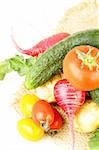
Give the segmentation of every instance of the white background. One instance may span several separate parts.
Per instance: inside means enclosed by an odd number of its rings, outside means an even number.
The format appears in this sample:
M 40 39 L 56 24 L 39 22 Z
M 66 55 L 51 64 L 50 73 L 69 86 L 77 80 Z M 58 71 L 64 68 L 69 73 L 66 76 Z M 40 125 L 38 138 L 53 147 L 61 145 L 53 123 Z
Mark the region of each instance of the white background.
M 57 22 L 67 8 L 69 8 L 73 5 L 81 1 L 82 0 L 0 0 L 0 61 L 4 59 L 14 55 L 17 51 L 14 47 L 14 46 L 11 39 L 11 31 L 14 27 L 15 38 L 16 36 L 17 41 L 23 48 L 27 48 L 31 47 L 34 43 L 43 37 L 48 36 L 46 35 L 51 35 L 51 31 L 55 29 Z M 53 142 L 45 139 L 37 143 L 29 142 L 23 139 L 19 134 L 16 129 L 16 124 L 19 117 L 16 112 L 12 109 L 10 105 L 14 97 L 15 92 L 21 84 L 24 79 L 19 77 L 16 72 L 11 74 L 7 75 L 4 81 L 0 81 L 0 150 L 30 150 L 34 149 L 39 150 L 44 150 L 48 149 L 55 150 L 61 150 Z

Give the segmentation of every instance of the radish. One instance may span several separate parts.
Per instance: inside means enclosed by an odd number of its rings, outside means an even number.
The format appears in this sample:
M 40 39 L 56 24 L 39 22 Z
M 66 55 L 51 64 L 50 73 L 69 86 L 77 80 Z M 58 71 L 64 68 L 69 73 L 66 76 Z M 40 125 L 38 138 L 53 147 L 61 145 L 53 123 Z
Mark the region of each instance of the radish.
M 85 101 L 85 91 L 81 91 L 74 88 L 66 79 L 61 79 L 63 80 L 60 80 L 55 84 L 54 89 L 54 95 L 58 105 L 64 110 L 68 118 L 69 124 L 70 135 L 72 136 L 72 141 L 73 139 L 72 145 L 72 149 L 74 150 L 75 137 L 74 136 L 73 122 L 75 113 Z
M 34 46 L 32 48 L 28 49 L 25 50 L 19 47 L 12 34 L 12 39 L 15 46 L 17 50 L 19 50 L 21 53 L 33 56 L 37 56 L 41 53 L 43 53 L 49 48 L 54 45 L 68 36 L 70 35 L 67 33 L 57 33 L 59 34 L 52 35 L 52 36 L 42 40 Z

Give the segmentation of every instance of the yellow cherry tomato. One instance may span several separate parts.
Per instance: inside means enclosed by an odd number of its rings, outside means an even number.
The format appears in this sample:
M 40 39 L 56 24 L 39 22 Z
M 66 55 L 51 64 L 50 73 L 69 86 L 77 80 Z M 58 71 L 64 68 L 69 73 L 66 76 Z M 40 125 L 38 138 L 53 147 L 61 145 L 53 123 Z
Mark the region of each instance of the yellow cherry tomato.
M 22 98 L 20 102 L 20 109 L 23 114 L 27 117 L 31 117 L 32 113 L 32 108 L 33 106 L 39 99 L 36 95 L 32 94 L 25 94 Z
M 28 140 L 33 141 L 37 141 L 43 138 L 44 136 L 44 130 L 38 126 L 32 121 L 34 120 L 27 118 L 29 119 L 23 119 L 18 121 L 17 128 L 22 137 L 23 137 Z

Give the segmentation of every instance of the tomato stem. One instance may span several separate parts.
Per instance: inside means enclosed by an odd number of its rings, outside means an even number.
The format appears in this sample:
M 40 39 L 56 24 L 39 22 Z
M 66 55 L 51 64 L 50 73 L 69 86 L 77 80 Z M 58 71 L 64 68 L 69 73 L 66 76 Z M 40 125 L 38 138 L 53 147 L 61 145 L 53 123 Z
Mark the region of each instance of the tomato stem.
M 40 121 L 40 125 L 42 129 L 43 128 L 45 132 L 48 132 L 50 128 L 49 124 L 49 120 L 47 116 L 46 121 Z
M 99 72 L 99 64 L 97 63 L 97 59 L 99 56 L 99 50 L 94 58 L 91 54 L 91 53 L 93 49 L 93 47 L 92 49 L 89 45 L 89 49 L 87 53 L 81 52 L 77 47 L 76 52 L 77 56 L 78 54 L 78 60 L 79 58 L 82 62 L 81 65 L 81 69 L 83 69 L 85 65 L 88 66 L 89 70 L 91 70 L 92 71 L 94 67 L 96 67 L 96 71 Z

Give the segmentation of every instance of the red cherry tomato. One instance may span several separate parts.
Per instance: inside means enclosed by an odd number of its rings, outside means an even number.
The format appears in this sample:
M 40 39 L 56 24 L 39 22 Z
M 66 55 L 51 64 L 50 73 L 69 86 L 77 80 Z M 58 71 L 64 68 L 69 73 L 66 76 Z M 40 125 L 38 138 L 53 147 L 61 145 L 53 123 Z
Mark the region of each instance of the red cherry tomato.
M 44 100 L 40 100 L 33 106 L 32 113 L 32 118 L 35 123 L 40 126 L 46 131 L 48 131 L 50 126 L 53 122 L 54 120 L 54 113 L 53 109 L 49 103 Z
M 62 118 L 59 112 L 54 108 L 53 107 L 54 115 L 54 122 L 50 125 L 50 129 L 53 130 L 59 130 L 62 126 Z

